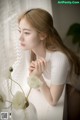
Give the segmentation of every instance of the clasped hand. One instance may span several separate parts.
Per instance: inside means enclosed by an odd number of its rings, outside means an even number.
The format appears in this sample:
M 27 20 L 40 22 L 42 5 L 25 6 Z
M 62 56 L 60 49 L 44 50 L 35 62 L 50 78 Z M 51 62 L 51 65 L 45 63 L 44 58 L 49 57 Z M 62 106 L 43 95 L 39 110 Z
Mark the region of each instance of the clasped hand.
M 31 75 L 32 74 L 38 76 L 36 77 L 40 77 L 45 70 L 46 66 L 46 62 L 44 58 L 40 58 L 35 61 L 32 61 L 29 67 L 29 75 Z

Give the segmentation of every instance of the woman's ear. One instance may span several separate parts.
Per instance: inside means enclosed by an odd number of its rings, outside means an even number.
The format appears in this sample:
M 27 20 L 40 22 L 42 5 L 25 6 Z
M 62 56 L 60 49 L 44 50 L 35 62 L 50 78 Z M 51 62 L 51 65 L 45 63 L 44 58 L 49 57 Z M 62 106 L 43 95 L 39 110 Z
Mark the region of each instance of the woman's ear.
M 40 33 L 39 34 L 40 40 L 43 40 L 47 38 L 47 34 L 43 32 L 42 32 Z

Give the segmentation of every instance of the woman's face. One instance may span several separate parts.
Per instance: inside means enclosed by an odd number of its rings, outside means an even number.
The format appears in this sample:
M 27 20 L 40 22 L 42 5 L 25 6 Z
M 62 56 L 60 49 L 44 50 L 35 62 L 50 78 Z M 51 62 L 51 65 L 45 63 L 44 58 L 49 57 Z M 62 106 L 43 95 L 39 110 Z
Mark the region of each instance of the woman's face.
M 26 21 L 24 17 L 23 20 L 22 18 L 19 24 L 19 34 L 20 32 L 19 36 L 20 44 L 21 48 L 25 50 L 29 50 L 34 49 L 34 48 L 39 46 L 41 42 L 39 35 L 39 33 L 34 29 L 36 28 L 33 28 L 27 20 Z

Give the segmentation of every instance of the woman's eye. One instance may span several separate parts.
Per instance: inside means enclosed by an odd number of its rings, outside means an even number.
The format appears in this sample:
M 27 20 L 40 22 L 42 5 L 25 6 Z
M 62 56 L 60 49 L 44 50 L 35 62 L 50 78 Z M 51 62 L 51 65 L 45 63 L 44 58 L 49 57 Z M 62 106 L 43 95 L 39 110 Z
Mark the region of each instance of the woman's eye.
M 25 32 L 23 33 L 25 34 L 29 34 L 31 33 Z

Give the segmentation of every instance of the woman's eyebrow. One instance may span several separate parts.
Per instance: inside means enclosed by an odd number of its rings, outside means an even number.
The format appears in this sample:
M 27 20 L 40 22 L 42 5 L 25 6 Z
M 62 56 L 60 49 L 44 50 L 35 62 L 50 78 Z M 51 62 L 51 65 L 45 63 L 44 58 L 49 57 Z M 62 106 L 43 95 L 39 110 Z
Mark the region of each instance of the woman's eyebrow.
M 23 29 L 23 30 L 32 31 L 30 29 L 24 28 Z M 22 29 L 20 27 L 17 28 Z
M 31 31 L 30 29 L 25 28 L 22 30 L 26 30 Z

